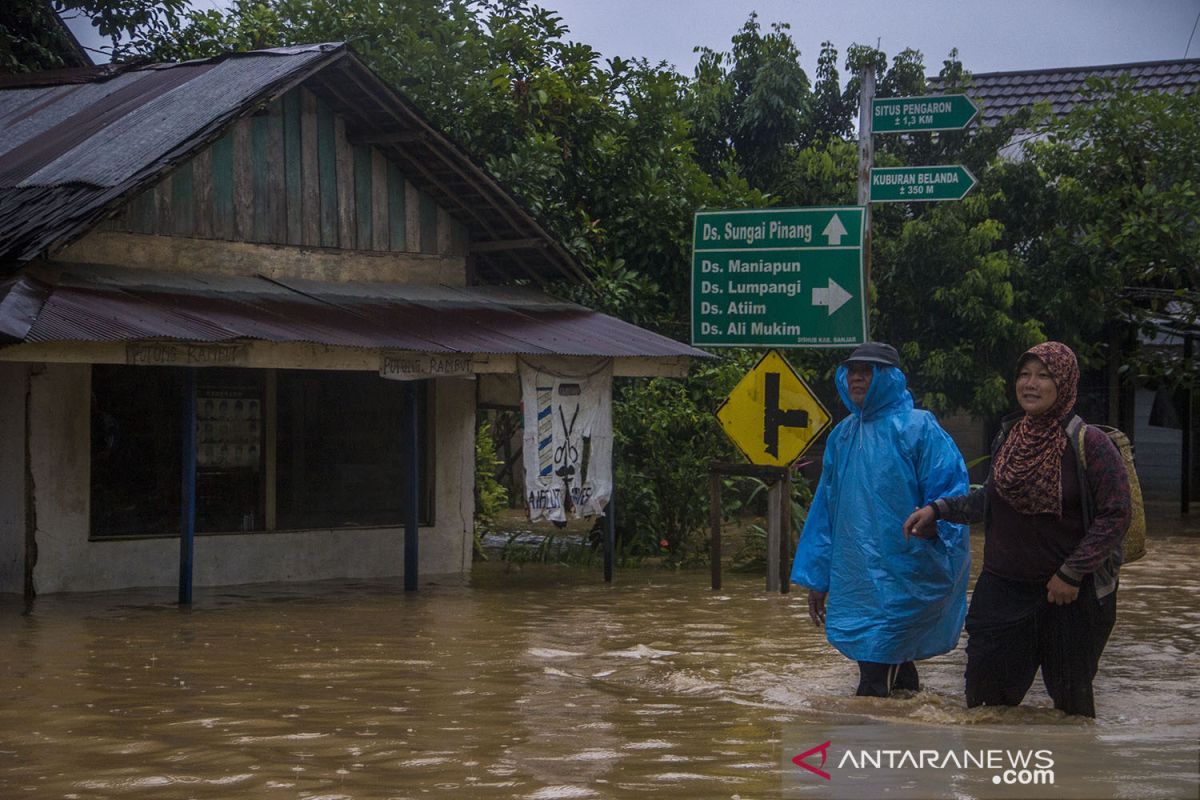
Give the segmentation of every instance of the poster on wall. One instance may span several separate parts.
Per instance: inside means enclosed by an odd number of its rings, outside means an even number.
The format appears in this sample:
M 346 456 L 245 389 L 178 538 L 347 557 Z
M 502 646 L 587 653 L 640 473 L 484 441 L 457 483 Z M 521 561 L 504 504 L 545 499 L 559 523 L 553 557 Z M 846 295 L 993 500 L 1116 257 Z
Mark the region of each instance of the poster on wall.
M 201 388 L 197 394 L 197 467 L 208 470 L 247 470 L 257 472 L 260 464 L 261 420 L 261 400 L 253 390 L 242 388 Z
M 611 415 L 612 359 L 545 358 L 521 360 L 520 369 L 524 430 L 523 441 L 526 507 L 532 521 L 545 519 L 557 522 L 603 514 L 612 492 L 612 420 Z

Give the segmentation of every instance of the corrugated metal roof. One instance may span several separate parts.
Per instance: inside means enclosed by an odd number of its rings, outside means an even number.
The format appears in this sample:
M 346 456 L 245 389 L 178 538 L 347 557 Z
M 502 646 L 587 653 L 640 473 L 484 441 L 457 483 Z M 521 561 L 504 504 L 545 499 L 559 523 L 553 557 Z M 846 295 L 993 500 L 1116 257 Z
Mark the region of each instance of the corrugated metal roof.
M 216 139 L 230 123 L 299 83 L 314 91 L 346 118 L 349 135 L 375 140 L 408 178 L 468 227 L 471 242 L 491 244 L 474 253 L 480 276 L 491 279 L 561 276 L 587 280 L 577 263 L 485 169 L 432 125 L 408 100 L 385 84 L 341 43 L 271 49 L 177 64 L 101 68 L 7 77 L 0 81 L 0 263 L 30 261 L 81 235 L 135 194 Z
M 1008 116 L 1037 102 L 1048 102 L 1056 115 L 1066 114 L 1082 99 L 1081 88 L 1089 77 L 1115 78 L 1122 75 L 1130 75 L 1139 89 L 1146 91 L 1164 91 L 1194 94 L 1200 89 L 1200 59 L 1129 63 L 1087 67 L 1068 67 L 1040 70 L 980 73 L 971 76 L 971 85 L 965 92 L 980 103 L 982 124 L 993 125 Z M 930 78 L 930 89 L 937 89 L 941 83 L 937 78 Z
M 612 317 L 523 288 L 340 283 L 117 270 L 100 277 L 73 273 L 39 277 L 28 272 L 0 289 L 0 335 L 13 342 L 118 342 L 161 338 L 200 342 L 251 340 L 410 350 L 419 352 L 634 357 L 706 357 L 707 353 Z

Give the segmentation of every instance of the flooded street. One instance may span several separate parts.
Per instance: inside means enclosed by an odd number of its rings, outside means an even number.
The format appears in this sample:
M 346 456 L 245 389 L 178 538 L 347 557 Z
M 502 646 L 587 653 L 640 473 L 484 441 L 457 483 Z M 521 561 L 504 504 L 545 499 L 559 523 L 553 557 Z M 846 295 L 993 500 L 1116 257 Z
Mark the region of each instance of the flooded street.
M 856 667 L 831 649 L 808 621 L 804 594 L 767 596 L 760 577 L 727 575 L 723 592 L 709 590 L 707 572 L 618 571 L 615 586 L 604 586 L 597 571 L 481 563 L 467 583 L 431 585 L 409 596 L 396 583 L 352 582 L 199 589 L 192 610 L 177 609 L 171 589 L 41 597 L 32 616 L 22 616 L 18 597 L 0 601 L 0 798 L 583 798 L 598 797 L 727 798 L 779 797 L 799 726 L 818 722 L 847 730 L 868 723 L 902 741 L 915 734 L 952 737 L 963 730 L 990 731 L 1002 739 L 1041 724 L 1114 747 L 1127 759 L 1110 763 L 1063 743 L 1057 762 L 1084 761 L 1097 782 L 1026 790 L 1008 796 L 1196 797 L 1195 764 L 1200 723 L 1200 538 L 1153 539 L 1150 557 L 1122 573 L 1119 619 L 1097 677 L 1097 722 L 1063 718 L 1051 708 L 1039 678 L 1024 708 L 965 710 L 961 693 L 963 650 L 921 663 L 922 693 L 894 700 L 852 698 Z M 958 796 L 945 772 L 925 771 L 914 789 L 919 796 Z

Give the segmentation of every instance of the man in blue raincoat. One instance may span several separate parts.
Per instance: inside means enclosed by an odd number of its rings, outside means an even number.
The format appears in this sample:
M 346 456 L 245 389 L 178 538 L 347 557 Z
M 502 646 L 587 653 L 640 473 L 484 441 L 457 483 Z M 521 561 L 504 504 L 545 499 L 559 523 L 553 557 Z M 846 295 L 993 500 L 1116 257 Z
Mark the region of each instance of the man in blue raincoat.
M 940 497 L 967 493 L 967 472 L 960 452 L 930 412 L 914 409 L 896 349 L 884 343 L 872 342 L 859 346 L 837 370 L 836 387 L 850 414 L 832 430 L 825 448 L 822 473 L 798 545 L 790 580 L 809 588 L 809 611 L 815 625 L 825 624 L 827 640 L 847 657 L 859 663 L 858 696 L 889 696 L 894 689 L 920 690 L 915 661 L 950 651 L 956 646 L 965 619 L 970 546 L 965 526 L 938 521 L 938 536 L 929 540 L 905 537 L 901 526 L 912 510 Z

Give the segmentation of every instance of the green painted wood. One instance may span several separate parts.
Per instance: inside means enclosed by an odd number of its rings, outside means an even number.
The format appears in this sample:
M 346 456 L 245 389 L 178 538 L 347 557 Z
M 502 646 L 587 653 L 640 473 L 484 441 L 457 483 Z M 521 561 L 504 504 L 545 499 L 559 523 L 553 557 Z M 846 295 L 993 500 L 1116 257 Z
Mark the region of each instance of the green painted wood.
M 301 163 L 301 181 L 302 211 L 301 224 L 303 245 L 317 247 L 320 243 L 320 186 L 318 162 L 318 136 L 317 101 L 315 95 L 306 90 L 298 89 L 302 98 Z
M 421 247 L 420 252 L 432 254 L 437 252 L 437 235 L 438 227 L 437 223 L 438 207 L 430 196 L 422 192 L 420 196 L 420 239 Z
M 251 142 L 251 122 L 247 117 L 234 122 L 233 130 L 234 140 L 234 160 L 235 240 L 254 241 L 253 220 L 254 215 L 253 196 L 253 176 Z
M 213 234 L 217 239 L 233 240 L 235 211 L 234 194 L 234 152 L 232 131 L 213 143 L 211 161 Z
M 213 238 L 213 218 L 212 209 L 213 205 L 212 190 L 212 152 L 210 147 L 204 149 L 196 155 L 192 162 L 195 231 L 194 235 L 200 238 Z
M 130 230 L 136 233 L 149 234 L 156 232 L 157 222 L 157 212 L 154 187 L 151 187 L 137 195 L 130 203 Z
M 172 206 L 171 178 L 169 176 L 159 181 L 155 188 L 158 217 L 154 232 L 160 234 L 167 234 L 174 229 Z
M 335 119 L 336 167 L 338 188 L 337 197 L 338 227 L 338 246 L 343 249 L 354 249 L 357 231 L 356 215 L 354 151 L 346 136 L 344 118 L 337 114 Z
M 356 215 L 356 248 L 364 250 L 371 249 L 373 230 L 372 214 L 373 182 L 372 157 L 370 146 L 357 145 L 353 147 L 354 180 Z
M 389 250 L 394 251 L 404 251 L 406 247 L 406 232 L 405 185 L 403 176 L 395 164 L 389 161 L 387 172 L 389 240 Z
M 267 180 L 267 241 L 276 244 L 287 244 L 286 198 L 284 181 L 283 116 L 282 102 L 277 100 L 268 107 Z
M 301 150 L 302 106 L 300 90 L 294 89 L 283 96 L 283 140 L 285 193 L 286 239 L 288 244 L 299 245 L 303 243 L 302 236 Z
M 319 182 L 320 244 L 326 247 L 338 247 L 338 219 L 335 114 L 329 106 L 318 99 L 317 104 L 317 116 L 318 126 L 317 147 Z
M 387 160 L 379 150 L 371 147 L 371 171 L 372 175 L 371 196 L 371 207 L 372 237 L 370 242 L 364 246 L 376 251 L 387 251 L 389 247 L 388 242 Z
M 179 235 L 193 235 L 195 231 L 193 163 L 188 161 L 177 168 L 171 176 L 171 200 L 173 220 L 172 233 Z
M 451 254 L 461 256 L 466 255 L 469 248 L 469 236 L 467 227 L 456 219 L 452 224 L 452 237 Z
M 271 160 L 269 152 L 269 116 L 258 114 L 251 118 L 251 196 L 252 220 L 250 227 L 252 242 L 271 242 L 270 229 L 270 201 L 269 164 Z

